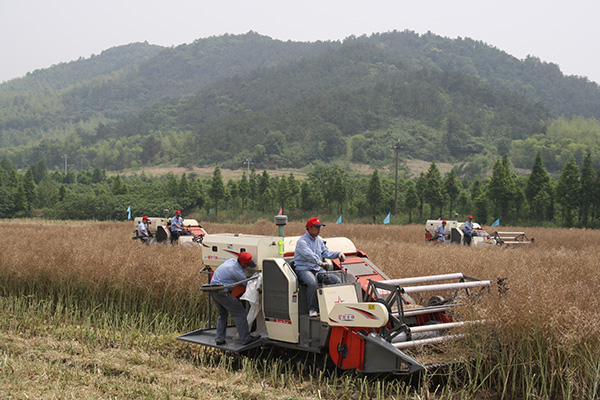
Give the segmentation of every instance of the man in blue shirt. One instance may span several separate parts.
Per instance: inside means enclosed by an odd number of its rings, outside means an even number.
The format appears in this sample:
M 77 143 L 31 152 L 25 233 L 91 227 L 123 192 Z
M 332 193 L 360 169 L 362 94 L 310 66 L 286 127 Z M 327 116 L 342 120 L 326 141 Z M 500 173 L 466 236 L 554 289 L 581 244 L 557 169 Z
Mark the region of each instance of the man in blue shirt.
M 463 244 L 466 245 L 470 246 L 471 245 L 472 237 L 475 232 L 473 226 L 473 221 L 472 223 L 473 216 L 468 216 L 468 220 L 464 223 L 463 230 L 464 235 Z
M 298 239 L 295 250 L 294 259 L 294 266 L 296 274 L 300 280 L 308 286 L 307 291 L 309 317 L 315 317 L 319 316 L 318 307 L 317 288 L 318 282 L 322 283 L 326 280 L 333 284 L 340 283 L 340 279 L 336 276 L 332 274 L 326 274 L 325 268 L 329 265 L 323 260 L 326 258 L 330 259 L 339 258 L 342 263 L 345 259 L 345 255 L 340 252 L 333 252 L 329 250 L 319 235 L 321 226 L 326 226 L 316 217 L 309 219 L 306 224 L 306 233 Z
M 221 291 L 213 292 L 210 294 L 216 304 L 218 311 L 218 315 L 215 341 L 217 345 L 222 345 L 226 343 L 226 332 L 228 315 L 231 314 L 238 332 L 240 340 L 245 345 L 251 343 L 261 338 L 251 336 L 249 330 L 245 310 L 240 300 L 239 300 L 231 294 L 233 288 L 228 288 Z M 229 259 L 222 264 L 215 270 L 210 283 L 218 285 L 228 286 L 247 279 L 244 270 L 248 267 L 254 268 L 255 264 L 252 260 L 251 254 L 247 252 L 240 252 L 237 259 Z M 246 282 L 240 284 L 246 287 Z
M 171 235 L 171 243 L 178 241 L 179 237 L 181 234 L 183 230 L 184 222 L 182 217 L 181 216 L 181 212 L 180 210 L 176 210 L 175 216 L 171 219 L 170 229 Z
M 440 244 L 444 244 L 445 242 L 446 228 L 446 223 L 447 223 L 444 219 L 441 224 L 435 230 L 435 231 L 437 238 L 437 243 Z
M 142 220 L 138 226 L 138 238 L 140 238 L 143 243 L 148 244 L 150 240 L 150 234 L 148 230 L 147 224 L 149 223 L 149 218 L 145 215 L 142 219 Z

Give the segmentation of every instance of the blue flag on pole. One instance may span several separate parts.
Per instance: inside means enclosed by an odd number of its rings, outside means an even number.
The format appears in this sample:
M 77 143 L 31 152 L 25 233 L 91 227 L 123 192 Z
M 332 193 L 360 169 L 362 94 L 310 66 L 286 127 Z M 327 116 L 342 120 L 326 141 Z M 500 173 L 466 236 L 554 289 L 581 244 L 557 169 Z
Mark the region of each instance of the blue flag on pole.
M 390 214 L 392 213 L 388 213 L 388 214 L 385 218 L 383 222 L 383 224 L 389 224 L 390 222 Z
M 490 226 L 494 227 L 495 226 L 499 226 L 500 224 L 500 220 L 498 219 Z
M 128 215 L 128 220 L 132 219 L 131 218 L 131 208 L 129 205 L 127 209 Z
M 341 214 L 336 223 L 337 224 L 338 224 L 342 223 L 342 217 Z

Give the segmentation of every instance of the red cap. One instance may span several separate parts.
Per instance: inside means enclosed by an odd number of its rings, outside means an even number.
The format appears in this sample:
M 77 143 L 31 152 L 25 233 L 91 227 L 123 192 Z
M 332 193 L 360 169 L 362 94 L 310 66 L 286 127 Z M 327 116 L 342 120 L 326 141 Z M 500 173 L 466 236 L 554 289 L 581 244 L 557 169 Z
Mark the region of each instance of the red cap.
M 314 217 L 312 218 L 311 218 L 307 221 L 306 226 L 308 228 L 314 226 L 319 226 L 317 227 L 324 226 L 326 225 L 324 224 L 322 224 L 318 217 Z
M 469 217 L 468 215 L 468 219 L 472 219 L 474 217 L 470 215 Z
M 447 221 L 445 220 L 443 220 L 442 223 L 447 223 Z
M 176 210 L 175 214 L 176 213 L 177 214 L 181 214 L 181 211 L 180 210 Z
M 250 253 L 243 251 L 245 252 L 240 252 L 238 255 L 238 262 L 242 263 L 243 264 L 249 264 L 250 267 L 254 267 L 255 265 L 253 261 L 252 260 L 252 256 Z
M 141 219 L 146 220 L 150 219 L 146 216 L 145 216 Z

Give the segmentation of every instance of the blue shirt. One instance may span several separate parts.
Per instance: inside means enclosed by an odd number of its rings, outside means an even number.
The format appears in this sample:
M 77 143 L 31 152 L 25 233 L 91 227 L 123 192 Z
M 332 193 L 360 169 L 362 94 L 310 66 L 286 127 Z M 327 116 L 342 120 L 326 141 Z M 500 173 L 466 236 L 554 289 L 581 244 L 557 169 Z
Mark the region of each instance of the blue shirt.
M 322 261 L 322 258 L 327 258 L 331 259 L 339 257 L 339 252 L 330 252 L 320 236 L 314 238 L 307 232 L 299 238 L 296 244 L 294 259 L 294 265 L 296 270 L 301 271 L 305 270 L 318 272 L 321 268 L 317 265 Z
M 437 239 L 438 241 L 439 242 L 443 242 L 445 241 L 446 229 L 443 225 L 439 225 L 435 230 L 436 233 L 441 236 Z
M 211 280 L 211 284 L 219 284 L 225 286 L 227 286 L 241 281 L 247 279 L 247 277 L 241 264 L 234 258 L 227 260 L 216 269 L 213 275 Z M 240 285 L 246 286 L 246 281 Z
M 141 221 L 138 227 L 138 236 L 143 238 L 148 236 L 148 231 L 146 225 L 142 222 Z
M 468 220 L 464 223 L 464 227 L 463 230 L 469 230 L 469 231 L 473 230 L 473 225 L 472 221 L 468 221 Z
M 171 231 L 177 231 L 181 232 L 183 230 L 179 228 L 174 225 L 176 224 L 183 227 L 183 218 L 180 216 L 176 216 L 172 218 L 170 228 Z

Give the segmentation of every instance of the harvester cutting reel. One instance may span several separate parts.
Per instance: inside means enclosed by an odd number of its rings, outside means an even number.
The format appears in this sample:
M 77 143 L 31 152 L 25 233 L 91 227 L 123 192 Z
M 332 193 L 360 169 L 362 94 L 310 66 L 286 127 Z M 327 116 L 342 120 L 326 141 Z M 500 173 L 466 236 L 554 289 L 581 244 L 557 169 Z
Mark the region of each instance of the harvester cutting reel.
M 464 289 L 466 296 L 472 296 L 471 289 L 478 288 L 490 290 L 490 281 L 484 280 L 479 280 L 465 276 L 461 273 L 437 275 L 380 281 L 370 280 L 365 294 L 364 301 L 379 302 L 387 308 L 389 315 L 389 323 L 379 329 L 378 334 L 398 349 L 406 349 L 424 345 L 433 344 L 462 337 L 464 335 L 446 335 L 447 331 L 466 324 L 481 323 L 481 320 L 455 322 L 447 312 L 459 304 L 456 300 Z M 454 295 L 445 299 L 439 295 L 432 296 L 426 306 L 417 306 L 410 295 L 432 292 L 446 292 L 453 291 Z M 424 283 L 451 281 L 457 282 L 430 284 Z

